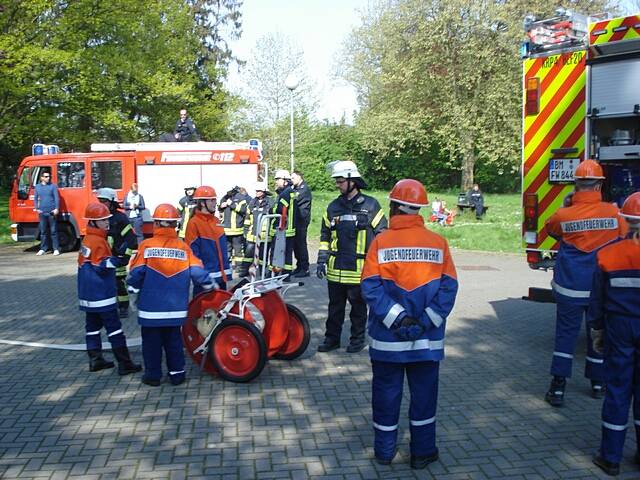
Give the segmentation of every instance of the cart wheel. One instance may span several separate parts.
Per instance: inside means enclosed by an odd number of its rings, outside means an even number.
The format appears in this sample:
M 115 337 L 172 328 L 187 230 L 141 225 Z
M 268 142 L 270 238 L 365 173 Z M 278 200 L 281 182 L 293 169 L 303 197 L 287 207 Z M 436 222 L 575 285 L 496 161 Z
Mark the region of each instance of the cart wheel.
M 223 379 L 240 383 L 249 382 L 261 373 L 267 361 L 267 348 L 261 332 L 252 324 L 242 320 L 228 319 L 221 324 L 213 335 L 209 352 L 209 357 L 218 373 Z
M 310 328 L 308 320 L 305 314 L 298 308 L 290 304 L 286 304 L 289 315 L 289 327 L 287 340 L 278 353 L 274 355 L 274 358 L 284 360 L 292 360 L 297 358 L 305 352 L 308 346 L 310 339 Z

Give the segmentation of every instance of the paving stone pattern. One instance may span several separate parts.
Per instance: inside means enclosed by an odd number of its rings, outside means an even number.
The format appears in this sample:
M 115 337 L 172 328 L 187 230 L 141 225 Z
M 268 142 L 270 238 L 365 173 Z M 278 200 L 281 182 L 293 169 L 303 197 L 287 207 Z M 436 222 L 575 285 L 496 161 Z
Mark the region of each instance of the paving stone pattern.
M 379 466 L 373 461 L 370 395 L 371 370 L 367 351 L 349 355 L 343 349 L 320 355 L 315 350 L 323 335 L 327 301 L 326 284 L 314 278 L 305 279 L 305 286 L 288 291 L 288 301 L 303 309 L 312 324 L 312 340 L 308 351 L 297 361 L 270 361 L 260 376 L 250 384 L 234 384 L 203 374 L 187 359 L 187 383 L 175 387 L 165 381 L 159 389 L 142 385 L 139 374 L 119 378 L 114 369 L 90 374 L 85 352 L 0 344 L 0 479 L 311 479 L 437 478 L 442 479 L 581 479 L 604 478 L 589 460 L 600 439 L 600 402 L 589 397 L 589 383 L 583 376 L 584 332 L 579 344 L 573 377 L 568 384 L 566 407 L 554 410 L 542 400 L 550 379 L 548 371 L 553 346 L 554 306 L 521 301 L 528 286 L 548 286 L 550 273 L 529 271 L 522 256 L 455 251 L 461 288 L 453 315 L 448 319 L 446 357 L 441 367 L 437 428 L 440 461 L 419 472 L 409 469 L 408 389 L 402 406 L 399 453 L 391 466 Z M 0 246 L 0 339 L 59 344 L 83 343 L 84 315 L 76 309 L 76 253 L 38 257 L 18 246 Z M 620 478 L 640 478 L 640 471 L 632 462 L 636 440 L 628 438 Z M 129 340 L 140 337 L 134 317 L 123 323 Z M 140 360 L 140 347 L 132 347 L 133 357 Z M 343 334 L 343 345 L 348 344 L 348 322 Z

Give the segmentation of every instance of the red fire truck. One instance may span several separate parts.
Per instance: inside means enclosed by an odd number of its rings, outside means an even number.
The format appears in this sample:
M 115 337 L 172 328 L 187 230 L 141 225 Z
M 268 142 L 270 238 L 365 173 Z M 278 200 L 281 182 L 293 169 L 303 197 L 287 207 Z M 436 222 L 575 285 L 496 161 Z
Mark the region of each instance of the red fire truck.
M 640 188 L 640 15 L 611 19 L 596 19 L 558 8 L 556 17 L 539 21 L 530 16 L 524 21 L 528 39 L 523 44 L 523 90 L 522 184 L 524 217 L 522 231 L 527 260 L 531 268 L 552 268 L 559 244 L 544 230 L 545 221 L 561 206 L 566 195 L 573 190 L 573 175 L 578 163 L 588 158 L 600 161 L 606 176 L 602 191 L 604 199 L 621 205 L 626 197 Z
M 12 238 L 16 241 L 33 241 L 39 239 L 38 216 L 34 209 L 34 188 L 44 170 L 51 173 L 52 182 L 58 185 L 60 196 L 60 213 L 58 217 L 58 227 L 60 246 L 63 251 L 68 251 L 76 247 L 80 238 L 85 232 L 86 222 L 83 218 L 85 208 L 88 203 L 96 200 L 95 193 L 98 188 L 113 187 L 117 192 L 119 201 L 123 201 L 133 182 L 138 183 L 139 192 L 143 195 L 147 209 L 142 213 L 148 228 L 151 221 L 150 212 L 160 203 L 177 204 L 187 186 L 212 185 L 221 196 L 236 185 L 244 186 L 250 193 L 263 168 L 260 142 L 252 139 L 247 143 L 217 142 L 132 143 L 93 144 L 90 153 L 59 153 L 54 146 L 34 145 L 34 154 L 23 159 L 18 169 L 16 179 L 12 187 L 9 204 Z

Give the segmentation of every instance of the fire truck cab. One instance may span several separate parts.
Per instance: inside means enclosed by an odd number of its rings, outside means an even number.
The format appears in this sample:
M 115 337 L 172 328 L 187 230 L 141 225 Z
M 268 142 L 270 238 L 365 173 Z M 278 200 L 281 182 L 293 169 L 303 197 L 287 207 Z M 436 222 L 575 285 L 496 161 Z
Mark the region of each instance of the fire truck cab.
M 529 15 L 525 21 L 527 40 L 522 44 L 523 80 L 522 189 L 524 214 L 522 232 L 528 263 L 531 268 L 552 268 L 559 244 L 544 229 L 545 222 L 563 203 L 564 199 L 573 189 L 573 175 L 579 163 L 589 157 L 601 163 L 606 177 L 603 187 L 603 199 L 621 205 L 628 195 L 640 189 L 640 66 L 640 15 L 611 19 L 589 17 L 558 8 L 556 18 L 537 20 Z
M 128 143 L 92 144 L 90 153 L 60 153 L 55 146 L 34 145 L 32 155 L 25 158 L 20 163 L 10 196 L 9 206 L 11 222 L 11 234 L 14 241 L 33 241 L 39 239 L 38 214 L 34 208 L 34 189 L 43 172 L 50 172 L 52 183 L 57 184 L 60 196 L 60 212 L 58 216 L 58 232 L 61 250 L 68 251 L 76 247 L 80 238 L 85 234 L 86 222 L 83 217 L 86 204 L 96 200 L 95 193 L 99 188 L 108 187 L 115 189 L 120 202 L 124 201 L 132 183 L 138 183 L 139 193 L 145 198 L 146 210 L 142 212 L 147 232 L 151 223 L 150 213 L 160 203 L 177 204 L 184 194 L 184 187 L 207 184 L 214 187 L 220 197 L 236 185 L 246 187 L 250 194 L 263 166 L 260 141 L 251 140 L 246 143 L 218 142 Z

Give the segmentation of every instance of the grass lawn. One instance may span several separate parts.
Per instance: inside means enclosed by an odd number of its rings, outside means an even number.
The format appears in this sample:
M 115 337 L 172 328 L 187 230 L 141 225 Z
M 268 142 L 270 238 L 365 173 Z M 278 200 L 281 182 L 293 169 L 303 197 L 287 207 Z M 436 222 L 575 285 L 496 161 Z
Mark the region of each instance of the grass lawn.
M 450 246 L 464 249 L 501 252 L 522 252 L 521 239 L 521 220 L 522 212 L 520 194 L 485 194 L 485 205 L 489 206 L 487 213 L 481 221 L 476 221 L 474 214 L 466 209 L 464 214 L 455 216 L 454 226 L 442 227 L 437 224 L 429 224 L 429 228 L 447 238 Z M 314 243 L 319 242 L 320 221 L 328 203 L 338 195 L 335 191 L 315 191 L 313 195 L 313 203 L 312 222 L 309 228 L 309 240 Z M 9 191 L 0 191 L 0 243 L 13 243 L 10 237 L 8 203 Z M 430 201 L 437 197 L 446 201 L 449 208 L 454 209 L 458 195 L 450 194 L 429 193 Z M 372 194 L 380 203 L 388 215 L 388 192 L 366 192 Z M 423 213 L 427 220 L 431 213 L 430 208 L 423 208 Z
M 473 250 L 504 252 L 523 252 L 521 233 L 522 211 L 520 194 L 484 194 L 485 205 L 489 207 L 487 213 L 480 222 L 475 219 L 475 214 L 468 209 L 464 213 L 455 217 L 453 226 L 441 226 L 436 223 L 428 224 L 428 228 L 446 237 L 451 247 Z M 313 201 L 312 222 L 309 228 L 309 238 L 315 240 L 319 239 L 320 223 L 327 204 L 337 196 L 337 192 L 313 192 Z M 436 197 L 447 202 L 447 208 L 454 210 L 457 202 L 457 194 L 449 193 L 430 193 L 428 197 L 430 202 Z M 388 216 L 388 192 L 365 192 L 377 198 Z M 431 212 L 431 208 L 423 208 L 422 213 L 428 223 Z

